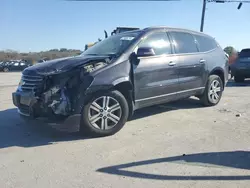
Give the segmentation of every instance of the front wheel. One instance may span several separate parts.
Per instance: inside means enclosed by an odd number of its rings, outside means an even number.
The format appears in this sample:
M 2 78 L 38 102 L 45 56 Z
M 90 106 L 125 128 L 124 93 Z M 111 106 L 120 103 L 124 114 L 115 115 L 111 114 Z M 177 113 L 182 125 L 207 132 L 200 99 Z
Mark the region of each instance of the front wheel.
M 216 75 L 210 75 L 207 82 L 205 90 L 203 94 L 200 98 L 201 102 L 202 100 L 203 105 L 208 106 L 214 106 L 218 104 L 222 96 L 223 90 L 223 83 L 220 77 Z
M 128 118 L 129 113 L 129 109 L 127 101 L 125 97 L 118 91 L 109 91 L 97 94 L 90 100 L 85 104 L 83 108 L 81 122 L 80 131 L 84 133 L 89 133 L 93 135 L 100 136 L 107 136 L 112 135 L 118 132 L 123 127 L 126 122 Z

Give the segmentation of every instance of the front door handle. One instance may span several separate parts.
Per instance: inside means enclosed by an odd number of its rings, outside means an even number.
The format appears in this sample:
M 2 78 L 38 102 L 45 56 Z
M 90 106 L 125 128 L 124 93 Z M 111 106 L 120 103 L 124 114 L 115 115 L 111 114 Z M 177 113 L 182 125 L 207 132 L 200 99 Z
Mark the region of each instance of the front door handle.
M 200 63 L 205 63 L 207 61 L 203 59 L 202 60 L 201 58 Z
M 168 65 L 171 66 L 177 65 L 176 64 L 176 63 L 171 61 L 171 63 L 170 61 Z

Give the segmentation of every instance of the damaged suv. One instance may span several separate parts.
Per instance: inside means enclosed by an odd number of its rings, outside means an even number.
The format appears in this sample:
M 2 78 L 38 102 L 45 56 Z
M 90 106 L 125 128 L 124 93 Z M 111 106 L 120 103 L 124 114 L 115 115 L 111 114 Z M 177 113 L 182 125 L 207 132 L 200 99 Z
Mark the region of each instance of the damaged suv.
M 145 107 L 168 102 L 194 96 L 198 97 L 205 106 L 212 106 L 218 104 L 221 98 L 228 76 L 228 64 L 223 50 L 213 38 L 205 34 L 189 30 L 175 28 L 161 27 L 152 27 L 144 29 L 126 32 L 111 36 L 90 48 L 78 56 L 59 59 L 49 61 L 27 68 L 23 71 L 21 80 L 16 92 L 12 94 L 13 102 L 18 108 L 18 112 L 23 116 L 28 116 L 34 118 L 44 117 L 57 121 L 61 120 L 69 126 L 80 125 L 80 131 L 92 133 L 101 136 L 105 136 L 114 134 L 120 130 L 137 109 Z

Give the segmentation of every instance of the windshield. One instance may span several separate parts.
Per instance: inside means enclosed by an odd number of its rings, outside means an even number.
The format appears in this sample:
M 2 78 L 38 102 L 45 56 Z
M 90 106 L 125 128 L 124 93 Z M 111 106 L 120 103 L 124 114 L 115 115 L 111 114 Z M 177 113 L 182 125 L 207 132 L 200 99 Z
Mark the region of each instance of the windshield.
M 239 57 L 241 58 L 245 58 L 250 57 L 250 49 L 244 49 L 240 52 Z
M 81 54 L 82 55 L 117 55 L 125 51 L 129 46 L 136 38 L 140 33 L 141 32 L 128 32 L 126 33 L 118 34 L 111 36 L 104 40 L 96 44 Z

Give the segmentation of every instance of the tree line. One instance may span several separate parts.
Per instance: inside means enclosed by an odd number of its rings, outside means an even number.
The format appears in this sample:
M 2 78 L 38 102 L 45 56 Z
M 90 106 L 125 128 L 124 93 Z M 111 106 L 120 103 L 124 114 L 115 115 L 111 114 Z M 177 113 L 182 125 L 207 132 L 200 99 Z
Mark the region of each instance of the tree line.
M 53 49 L 46 51 L 36 52 L 22 53 L 12 50 L 8 50 L 0 51 L 0 61 L 20 60 L 23 60 L 34 63 L 40 60 L 50 60 L 60 58 L 73 56 L 78 55 L 79 55 L 83 52 L 81 50 L 73 49 L 61 48 L 59 49 Z
M 232 46 L 226 46 L 228 47 L 224 48 L 224 50 L 229 56 L 229 64 L 233 64 L 236 60 L 238 58 L 238 54 L 239 52 Z

